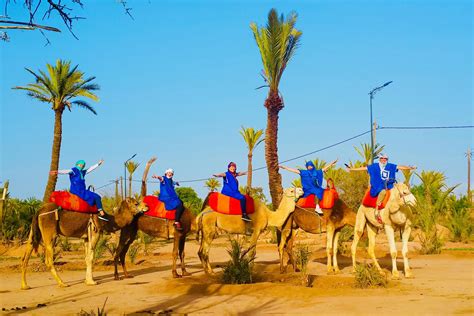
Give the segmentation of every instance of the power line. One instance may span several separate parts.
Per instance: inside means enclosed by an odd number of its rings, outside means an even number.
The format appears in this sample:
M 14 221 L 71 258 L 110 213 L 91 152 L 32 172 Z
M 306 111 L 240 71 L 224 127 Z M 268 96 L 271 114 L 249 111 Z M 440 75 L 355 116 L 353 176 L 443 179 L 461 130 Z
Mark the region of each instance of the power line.
M 472 125 L 460 125 L 458 126 L 403 126 L 380 126 L 376 128 L 379 129 L 387 129 L 406 130 L 413 130 L 432 129 L 457 129 L 474 128 L 474 126 Z
M 474 125 L 453 125 L 451 126 L 379 126 L 375 129 L 380 130 L 384 129 L 387 130 L 412 130 L 435 129 L 459 129 L 474 128 Z M 315 150 L 298 156 L 281 161 L 278 163 L 284 163 L 292 161 L 314 154 L 337 146 L 355 139 L 370 133 L 371 131 L 369 130 L 343 140 L 335 143 Z M 187 183 L 200 182 L 208 180 L 215 177 L 208 177 L 204 178 L 178 181 L 180 183 Z M 252 171 L 257 171 L 262 170 L 268 168 L 265 166 L 252 169 Z M 97 190 L 108 186 L 114 184 L 114 182 L 112 182 L 97 188 Z M 158 181 L 147 181 L 147 183 L 161 183 Z M 142 180 L 132 180 L 132 182 L 142 182 Z

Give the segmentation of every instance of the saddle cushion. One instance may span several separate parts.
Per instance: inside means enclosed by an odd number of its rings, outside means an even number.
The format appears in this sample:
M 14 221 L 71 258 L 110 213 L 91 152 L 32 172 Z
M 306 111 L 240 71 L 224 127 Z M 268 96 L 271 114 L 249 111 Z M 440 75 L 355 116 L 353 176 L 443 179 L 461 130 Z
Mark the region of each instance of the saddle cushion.
M 50 202 L 54 203 L 63 209 L 77 212 L 86 213 L 98 213 L 97 205 L 91 206 L 85 201 L 79 197 L 67 191 L 54 191 L 50 197 Z
M 143 201 L 148 207 L 148 211 L 143 214 L 147 216 L 162 218 L 172 220 L 176 219 L 175 218 L 175 216 L 176 210 L 166 210 L 165 208 L 165 204 L 161 201 L 159 200 L 157 196 L 152 195 L 152 196 L 149 195 L 144 197 Z
M 337 189 L 329 189 L 329 188 L 324 190 L 323 195 L 323 199 L 319 201 L 318 205 L 319 203 L 320 208 L 325 209 L 330 209 L 334 206 L 335 200 L 339 198 L 338 194 L 336 190 Z M 297 202 L 297 206 L 304 208 L 315 208 L 316 206 L 315 200 L 315 196 L 316 195 L 312 194 L 304 198 L 300 198 Z
M 376 208 L 380 210 L 384 208 L 385 208 L 386 205 L 390 197 L 390 190 L 385 190 L 386 194 L 382 202 L 377 206 L 378 195 L 377 197 L 372 197 L 370 194 L 370 187 L 369 187 L 366 192 L 362 201 L 362 203 L 365 207 Z
M 217 192 L 213 192 L 209 194 L 208 205 L 212 210 L 222 214 L 233 215 L 241 215 L 242 213 L 240 202 L 240 200 L 225 195 Z M 254 202 L 253 198 L 245 194 L 246 202 L 246 208 L 247 214 L 251 214 L 255 212 Z

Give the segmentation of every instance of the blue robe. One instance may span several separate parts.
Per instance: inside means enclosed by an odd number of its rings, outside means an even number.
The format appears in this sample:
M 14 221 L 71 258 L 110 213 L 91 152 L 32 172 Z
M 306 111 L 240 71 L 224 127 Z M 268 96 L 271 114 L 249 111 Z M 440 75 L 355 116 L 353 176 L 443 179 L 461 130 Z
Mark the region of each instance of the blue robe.
M 79 170 L 78 168 L 74 167 L 69 175 L 71 184 L 70 187 L 70 193 L 74 194 L 78 196 L 82 199 L 86 201 L 90 206 L 96 205 L 100 209 L 102 208 L 100 196 L 94 192 L 87 190 L 84 177 L 85 177 L 87 170 Z
M 324 191 L 322 187 L 323 179 L 323 171 L 316 169 L 309 170 L 305 169 L 300 169 L 300 174 L 303 191 L 304 193 L 302 197 L 306 197 L 312 194 L 315 194 L 319 200 L 322 200 Z
M 227 171 L 225 176 L 223 180 L 223 188 L 221 192 L 223 194 L 240 200 L 245 199 L 244 195 L 242 195 L 239 191 L 239 186 L 237 178 L 229 171 Z
M 367 168 L 370 178 L 370 186 L 371 184 L 370 193 L 371 197 L 377 197 L 380 192 L 385 188 L 392 189 L 394 185 L 396 177 L 396 172 L 398 171 L 397 164 L 387 163 L 383 171 L 381 169 L 379 163 L 373 163 L 375 164 L 368 165 Z
M 168 210 L 173 210 L 177 208 L 181 202 L 175 190 L 174 186 L 175 184 L 173 180 L 164 176 L 163 177 L 163 181 L 160 182 L 160 189 L 159 200 L 163 202 L 165 205 L 165 209 Z

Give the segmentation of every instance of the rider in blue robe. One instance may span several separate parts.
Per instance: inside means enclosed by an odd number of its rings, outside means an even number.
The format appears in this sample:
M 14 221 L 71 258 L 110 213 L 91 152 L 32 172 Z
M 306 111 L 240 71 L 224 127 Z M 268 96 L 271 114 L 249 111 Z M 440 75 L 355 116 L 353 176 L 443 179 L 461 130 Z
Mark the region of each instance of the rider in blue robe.
M 175 190 L 175 186 L 179 186 L 179 183 L 174 181 L 172 177 L 173 177 L 174 173 L 173 169 L 167 169 L 164 176 L 157 176 L 153 175 L 153 178 L 156 178 L 160 180 L 160 192 L 158 197 L 165 205 L 165 210 L 176 210 L 175 216 L 174 227 L 179 231 L 184 230 L 180 221 L 182 215 L 185 209 L 184 205 L 182 201 L 178 196 Z

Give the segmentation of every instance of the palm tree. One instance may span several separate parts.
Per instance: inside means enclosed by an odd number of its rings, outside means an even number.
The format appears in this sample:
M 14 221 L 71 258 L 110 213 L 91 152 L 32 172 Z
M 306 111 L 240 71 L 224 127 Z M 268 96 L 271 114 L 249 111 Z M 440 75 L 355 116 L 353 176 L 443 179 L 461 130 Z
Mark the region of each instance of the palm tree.
M 430 203 L 435 199 L 441 194 L 443 188 L 446 188 L 446 176 L 442 172 L 434 171 L 422 171 L 421 174 L 415 173 L 422 182 L 422 186 L 426 200 Z
M 268 15 L 268 21 L 266 26 L 258 27 L 255 23 L 251 23 L 250 26 L 260 53 L 263 66 L 263 76 L 269 91 L 264 104 L 267 110 L 267 126 L 265 134 L 265 156 L 269 179 L 269 185 L 272 202 L 274 207 L 278 206 L 282 191 L 282 183 L 278 165 L 278 150 L 277 146 L 278 126 L 278 120 L 279 112 L 284 108 L 284 103 L 282 98 L 279 93 L 279 86 L 283 73 L 294 54 L 299 44 L 302 32 L 294 28 L 297 18 L 297 13 L 292 13 L 286 18 L 282 15 L 279 17 L 275 9 L 271 9 Z
M 369 165 L 371 163 L 372 159 L 372 152 L 370 144 L 365 143 L 361 143 L 359 147 L 354 147 L 354 148 L 361 157 L 365 163 L 365 165 Z M 386 145 L 381 145 L 377 143 L 377 144 L 374 145 L 374 159 L 384 150 L 385 146 Z
M 93 107 L 83 100 L 77 100 L 76 97 L 84 97 L 95 101 L 99 100 L 98 96 L 93 92 L 99 90 L 99 86 L 92 82 L 96 77 L 84 78 L 85 74 L 81 71 L 77 69 L 78 65 L 71 68 L 71 62 L 58 59 L 55 65 L 47 64 L 47 72 L 40 70 L 38 74 L 28 68 L 24 68 L 35 77 L 35 82 L 23 86 L 19 86 L 12 88 L 27 91 L 27 95 L 42 102 L 49 103 L 55 114 L 55 119 L 51 161 L 50 166 L 50 170 L 58 170 L 62 137 L 62 116 L 65 109 L 71 110 L 73 106 L 81 107 L 95 114 L 97 114 Z M 54 191 L 57 180 L 57 175 L 49 175 L 43 199 L 44 202 L 49 201 L 50 194 Z
M 240 132 L 244 140 L 247 145 L 248 151 L 248 166 L 247 183 L 246 187 L 248 195 L 250 193 L 252 181 L 252 164 L 253 150 L 265 139 L 260 139 L 263 133 L 263 130 L 255 130 L 252 128 L 246 128 L 242 126 Z
M 412 177 L 414 173 L 413 170 L 409 170 L 405 169 L 403 170 L 402 171 L 402 172 L 404 176 L 405 179 L 404 184 L 406 184 L 409 188 L 410 186 L 411 177 Z
M 206 186 L 209 190 L 209 192 L 213 192 L 217 191 L 217 190 L 221 185 L 220 183 L 217 179 L 213 178 L 209 178 L 205 183 L 205 188 Z
M 139 166 L 141 164 L 133 161 L 129 161 L 126 163 L 126 167 L 129 173 L 129 195 L 131 198 L 132 194 L 132 182 L 133 174 L 137 169 Z

